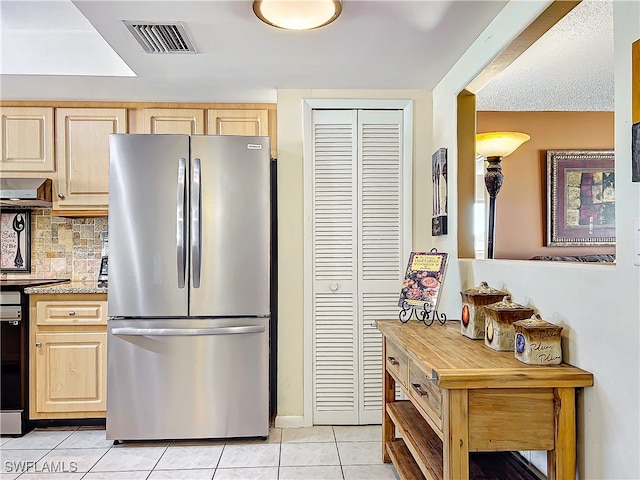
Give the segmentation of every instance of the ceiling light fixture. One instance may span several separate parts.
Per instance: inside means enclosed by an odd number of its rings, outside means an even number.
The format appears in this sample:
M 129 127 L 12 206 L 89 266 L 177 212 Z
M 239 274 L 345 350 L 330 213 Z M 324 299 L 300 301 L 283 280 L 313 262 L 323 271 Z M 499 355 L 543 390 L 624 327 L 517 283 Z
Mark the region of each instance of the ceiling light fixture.
M 289 30 L 310 30 L 324 26 L 334 21 L 340 14 L 342 10 L 342 0 L 254 0 L 253 5 L 254 12 L 259 19 L 272 26 Z

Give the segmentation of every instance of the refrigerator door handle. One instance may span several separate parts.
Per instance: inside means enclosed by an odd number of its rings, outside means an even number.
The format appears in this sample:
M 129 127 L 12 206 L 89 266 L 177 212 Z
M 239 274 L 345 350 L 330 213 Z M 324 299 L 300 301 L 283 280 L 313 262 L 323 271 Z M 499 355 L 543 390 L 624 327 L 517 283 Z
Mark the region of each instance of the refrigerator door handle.
M 185 288 L 185 265 L 186 261 L 185 238 L 185 210 L 186 188 L 186 162 L 185 158 L 179 158 L 178 167 L 177 192 L 177 211 L 176 217 L 177 221 L 176 230 L 177 260 L 177 274 L 178 288 Z
M 111 334 L 116 335 L 149 336 L 190 336 L 213 335 L 221 335 L 242 334 L 261 333 L 265 332 L 265 325 L 247 325 L 245 326 L 235 326 L 208 328 L 147 328 L 117 327 L 112 329 Z
M 195 158 L 194 161 L 192 187 L 193 188 L 191 202 L 191 252 L 193 279 L 193 288 L 200 288 L 201 268 L 201 229 L 200 225 L 201 219 L 201 211 L 200 207 L 201 201 L 201 162 L 200 158 Z

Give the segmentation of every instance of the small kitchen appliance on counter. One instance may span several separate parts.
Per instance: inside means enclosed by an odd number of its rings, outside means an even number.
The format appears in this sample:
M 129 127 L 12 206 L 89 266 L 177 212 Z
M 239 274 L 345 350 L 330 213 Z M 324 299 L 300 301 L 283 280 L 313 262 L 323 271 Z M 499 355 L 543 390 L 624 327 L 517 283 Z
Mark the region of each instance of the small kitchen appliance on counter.
M 115 441 L 128 440 L 248 437 L 267 437 L 269 428 L 269 363 L 271 218 L 270 213 L 270 146 L 268 137 L 111 134 L 110 139 L 108 345 L 106 437 Z
M 108 244 L 108 232 L 104 231 L 100 233 L 101 243 L 101 263 L 98 278 L 98 287 L 106 287 L 108 283 L 108 255 L 109 251 Z

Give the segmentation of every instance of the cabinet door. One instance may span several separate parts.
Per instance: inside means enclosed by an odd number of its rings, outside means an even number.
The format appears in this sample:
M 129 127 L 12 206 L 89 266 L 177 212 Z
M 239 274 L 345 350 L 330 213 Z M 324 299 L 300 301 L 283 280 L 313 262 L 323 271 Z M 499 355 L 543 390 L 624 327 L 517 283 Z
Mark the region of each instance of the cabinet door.
M 152 134 L 204 134 L 204 111 L 201 109 L 143 109 L 143 133 Z
M 56 112 L 56 150 L 58 162 L 58 181 L 54 209 L 79 209 L 108 208 L 109 148 L 109 135 L 113 133 L 126 133 L 126 109 L 96 108 L 58 108 Z
M 54 153 L 53 128 L 54 123 L 53 108 L 27 107 L 1 107 L 0 111 L 1 121 L 1 143 L 0 172 L 55 172 Z
M 36 409 L 36 413 L 93 412 L 104 412 L 106 408 L 106 348 L 107 336 L 106 332 L 89 332 L 85 333 L 40 333 L 35 335 L 35 365 Z
M 208 109 L 208 134 L 225 135 L 265 136 L 269 136 L 268 114 L 267 110 L 220 109 L 219 109 Z

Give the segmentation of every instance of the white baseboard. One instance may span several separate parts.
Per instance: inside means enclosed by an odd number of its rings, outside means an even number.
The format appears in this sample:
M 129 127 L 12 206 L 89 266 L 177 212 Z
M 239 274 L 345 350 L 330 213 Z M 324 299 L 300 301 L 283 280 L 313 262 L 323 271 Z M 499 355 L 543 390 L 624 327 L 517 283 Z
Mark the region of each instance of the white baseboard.
M 311 423 L 307 424 L 304 416 L 276 416 L 275 423 L 275 427 L 280 428 L 291 428 L 312 427 Z

